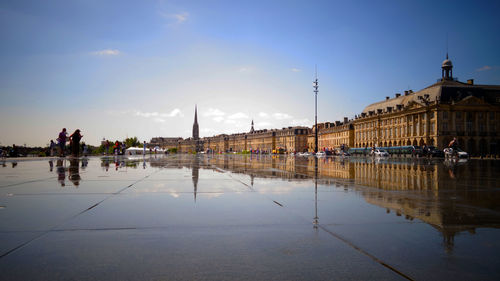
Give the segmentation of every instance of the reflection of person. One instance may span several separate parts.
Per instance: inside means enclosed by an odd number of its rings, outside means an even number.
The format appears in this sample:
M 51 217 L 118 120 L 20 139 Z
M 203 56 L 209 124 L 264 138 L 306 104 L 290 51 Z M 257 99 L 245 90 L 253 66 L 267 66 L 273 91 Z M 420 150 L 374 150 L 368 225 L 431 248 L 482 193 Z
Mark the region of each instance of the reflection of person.
M 81 178 L 79 174 L 79 163 L 78 159 L 73 159 L 75 158 L 71 159 L 69 169 L 69 173 L 68 177 L 70 181 L 74 184 L 75 187 L 78 187 L 79 183 L 79 182 Z
M 58 175 L 58 181 L 61 185 L 63 188 L 65 185 L 65 169 L 63 166 L 63 161 L 62 159 L 58 159 L 56 163 L 56 167 L 57 167 L 56 171 Z
M 84 158 L 86 157 L 82 158 L 82 166 L 81 164 L 82 170 L 86 168 L 88 165 L 88 158 Z
M 49 160 L 49 168 L 50 166 L 49 171 L 52 172 L 53 170 L 53 161 L 51 160 Z

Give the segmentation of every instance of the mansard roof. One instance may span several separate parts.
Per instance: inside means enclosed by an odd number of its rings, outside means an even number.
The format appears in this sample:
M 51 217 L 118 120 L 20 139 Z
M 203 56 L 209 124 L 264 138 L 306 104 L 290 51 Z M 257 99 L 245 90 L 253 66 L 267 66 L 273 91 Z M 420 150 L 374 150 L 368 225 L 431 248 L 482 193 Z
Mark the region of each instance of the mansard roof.
M 485 100 L 487 103 L 500 105 L 497 99 L 500 95 L 500 85 L 475 85 L 452 80 L 442 80 L 417 92 L 412 92 L 371 104 L 366 107 L 362 112 L 367 114 L 371 111 L 377 112 L 378 108 L 385 111 L 388 107 L 395 109 L 399 105 L 405 107 L 412 103 L 425 104 L 419 97 L 427 96 L 429 102 L 448 103 L 457 102 L 469 96 L 473 96 Z

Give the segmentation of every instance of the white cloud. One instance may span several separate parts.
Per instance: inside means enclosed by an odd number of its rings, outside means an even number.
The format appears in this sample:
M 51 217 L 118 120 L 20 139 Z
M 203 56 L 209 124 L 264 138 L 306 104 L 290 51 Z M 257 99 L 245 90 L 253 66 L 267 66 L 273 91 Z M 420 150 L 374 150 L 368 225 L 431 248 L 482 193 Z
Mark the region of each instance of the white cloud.
M 203 115 L 203 116 L 207 117 L 214 116 L 224 116 L 225 114 L 224 112 L 218 109 L 214 108 L 209 108 L 208 111 L 204 112 Z
M 180 109 L 176 108 L 174 109 L 169 113 L 166 114 L 164 113 L 159 116 L 166 117 L 184 117 L 184 115 Z
M 478 70 L 478 72 L 491 70 L 493 68 L 490 66 L 486 65 L 480 68 L 476 69 L 477 72 Z
M 259 128 L 263 128 L 268 127 L 272 125 L 270 122 L 262 121 L 264 122 L 259 122 L 254 125 L 258 126 Z
M 240 112 L 233 114 L 229 116 L 228 115 L 228 119 L 247 119 L 249 118 L 248 115 L 245 114 L 241 112 Z
M 183 117 L 184 115 L 181 111 L 180 109 L 176 108 L 169 113 L 149 112 L 135 111 L 134 114 L 135 116 L 146 117 L 144 118 L 156 117 L 155 120 L 157 122 L 165 122 L 165 120 L 161 118 L 172 117 Z M 159 121 L 162 120 L 164 121 Z
M 154 122 L 163 123 L 167 120 L 160 118 L 157 117 L 153 119 Z
M 289 69 L 293 72 L 300 72 L 301 70 L 302 69 L 294 68 Z
M 203 133 L 216 133 L 217 131 L 217 130 L 210 128 L 202 128 L 199 130 Z
M 273 116 L 274 118 L 279 120 L 290 119 L 292 118 L 292 116 L 288 114 L 284 113 L 274 113 Z
M 240 67 L 238 71 L 244 73 L 246 73 L 253 72 L 254 68 L 253 67 L 243 66 L 245 67 Z
M 291 122 L 292 125 L 295 126 L 311 126 L 312 122 L 309 119 L 305 118 L 303 119 L 293 119 Z
M 217 116 L 212 119 L 216 122 L 220 122 L 224 120 L 224 117 L 220 116 Z
M 119 50 L 115 49 L 105 49 L 103 50 L 92 52 L 93 55 L 104 56 L 115 56 L 120 54 L 121 52 Z
M 163 12 L 159 12 L 160 16 L 166 19 L 170 22 L 168 25 L 168 26 L 172 26 L 181 24 L 187 21 L 189 17 L 189 13 L 185 12 L 174 14 L 170 14 Z
M 179 14 L 174 14 L 170 16 L 175 19 L 177 24 L 180 24 L 186 21 L 187 21 L 189 14 L 187 12 L 184 12 Z
M 225 120 L 225 123 L 228 124 L 236 124 L 236 120 L 234 120 L 228 119 L 230 120 Z
M 268 118 L 269 116 L 270 115 L 264 112 L 259 112 L 258 116 L 264 118 Z

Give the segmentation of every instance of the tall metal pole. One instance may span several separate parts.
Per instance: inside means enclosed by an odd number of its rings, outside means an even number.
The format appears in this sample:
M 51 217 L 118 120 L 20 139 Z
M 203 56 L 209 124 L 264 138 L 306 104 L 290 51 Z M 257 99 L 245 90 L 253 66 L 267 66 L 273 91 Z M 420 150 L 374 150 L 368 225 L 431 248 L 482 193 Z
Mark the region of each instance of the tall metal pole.
M 317 100 L 318 88 L 317 69 L 315 65 L 315 80 L 313 81 L 313 85 L 315 96 L 315 147 L 314 152 L 317 153 L 318 151 L 318 136 L 317 117 Z

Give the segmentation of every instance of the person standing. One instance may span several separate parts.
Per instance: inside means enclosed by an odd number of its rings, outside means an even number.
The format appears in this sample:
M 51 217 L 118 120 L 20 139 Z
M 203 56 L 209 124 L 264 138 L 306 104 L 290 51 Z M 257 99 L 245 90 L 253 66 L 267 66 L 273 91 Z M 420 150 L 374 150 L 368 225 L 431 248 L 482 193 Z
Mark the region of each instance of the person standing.
M 60 132 L 57 141 L 58 139 L 59 150 L 60 148 L 60 153 L 59 153 L 61 157 L 64 157 L 65 155 L 65 148 L 67 140 L 67 135 L 66 128 L 63 128 L 61 132 Z
M 80 134 L 80 130 L 78 128 L 70 137 L 71 144 L 71 148 L 72 154 L 74 157 L 78 157 L 79 153 L 80 145 L 80 141 L 83 136 Z
M 146 155 L 146 141 L 144 141 L 143 144 L 143 155 Z
M 50 140 L 49 152 L 50 156 L 54 156 L 55 154 L 56 145 L 53 140 Z

